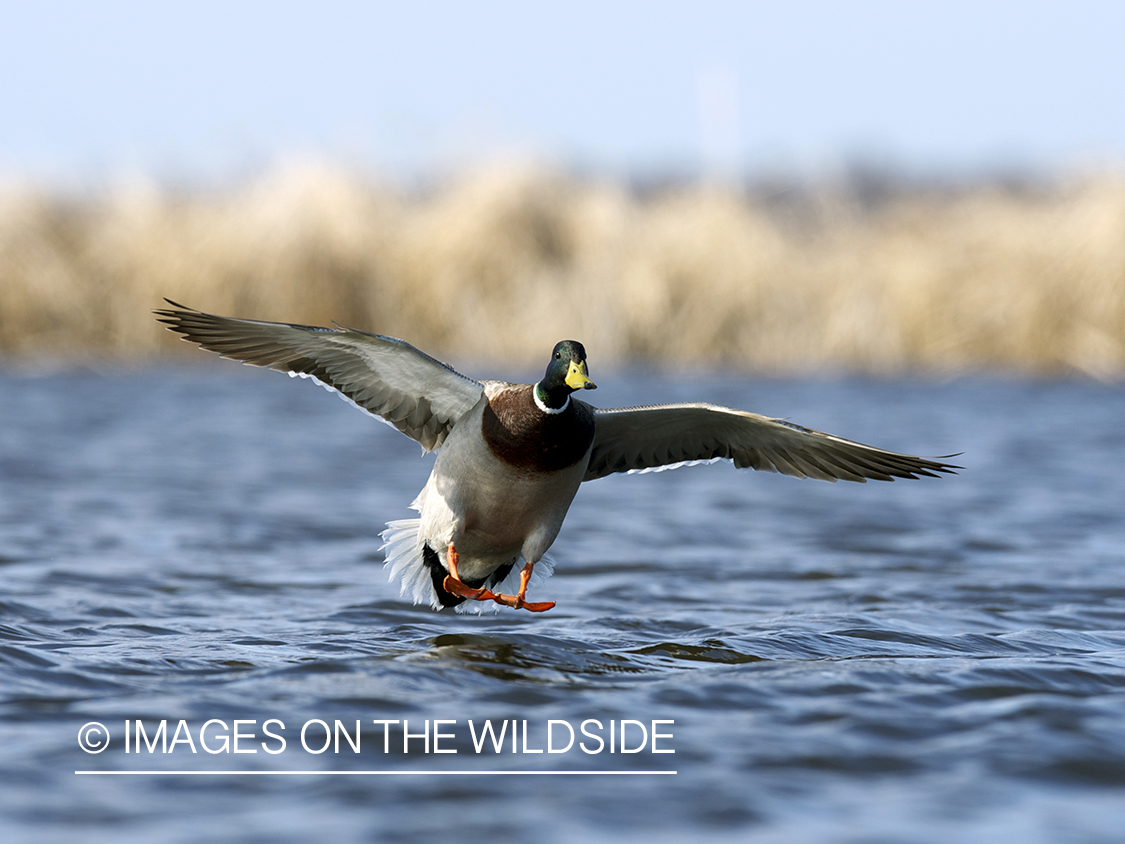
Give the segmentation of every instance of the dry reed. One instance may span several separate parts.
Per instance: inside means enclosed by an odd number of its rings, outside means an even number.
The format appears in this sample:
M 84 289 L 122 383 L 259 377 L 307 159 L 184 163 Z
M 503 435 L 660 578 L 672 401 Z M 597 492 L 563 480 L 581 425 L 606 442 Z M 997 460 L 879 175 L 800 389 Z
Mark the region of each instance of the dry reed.
M 600 361 L 648 359 L 667 365 L 718 365 L 780 373 L 820 370 L 958 372 L 982 368 L 1044 373 L 1083 372 L 1105 380 L 1125 376 L 1125 179 L 1110 174 L 1032 192 L 985 186 L 953 192 L 905 192 L 865 207 L 835 191 L 817 192 L 797 219 L 756 196 L 685 186 L 640 195 L 619 184 L 579 180 L 535 169 L 508 168 L 476 172 L 427 191 L 402 192 L 322 167 L 276 173 L 236 189 L 192 194 L 143 185 L 78 199 L 32 190 L 0 190 L 0 359 L 140 359 L 182 350 L 148 313 L 165 296 L 203 310 L 264 319 L 344 324 L 399 336 L 444 357 L 535 362 L 560 337 L 580 338 Z

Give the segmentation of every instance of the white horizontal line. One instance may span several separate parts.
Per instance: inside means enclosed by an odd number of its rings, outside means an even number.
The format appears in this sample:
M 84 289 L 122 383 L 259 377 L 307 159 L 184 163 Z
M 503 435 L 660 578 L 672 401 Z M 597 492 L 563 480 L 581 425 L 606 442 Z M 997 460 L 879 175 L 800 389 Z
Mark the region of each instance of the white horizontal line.
M 335 775 L 360 776 L 388 775 L 393 776 L 452 776 L 543 775 L 586 775 L 591 776 L 612 775 L 633 776 L 656 775 L 677 775 L 677 770 L 634 771 L 620 770 L 598 771 L 582 771 L 504 770 L 490 771 L 454 770 L 445 771 L 387 770 L 165 770 L 75 770 L 76 775 L 222 775 L 233 776 L 280 775 L 329 776 Z

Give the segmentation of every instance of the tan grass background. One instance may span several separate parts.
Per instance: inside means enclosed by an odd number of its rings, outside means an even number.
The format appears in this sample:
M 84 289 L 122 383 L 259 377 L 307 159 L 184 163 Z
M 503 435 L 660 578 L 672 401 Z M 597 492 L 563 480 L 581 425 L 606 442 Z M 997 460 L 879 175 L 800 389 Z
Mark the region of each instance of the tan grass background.
M 815 370 L 954 373 L 979 369 L 1086 374 L 1109 380 L 1125 377 L 1125 177 L 1106 172 L 1022 191 L 987 185 L 948 191 L 902 191 L 872 203 L 859 203 L 848 191 L 814 190 L 795 208 L 764 195 L 685 186 L 638 192 L 619 184 L 527 167 L 501 167 L 467 173 L 424 190 L 395 189 L 330 167 L 287 168 L 232 189 L 188 192 L 139 183 L 80 197 L 35 189 L 0 188 L 0 361 L 142 359 L 187 351 L 150 317 L 164 296 L 203 310 L 236 316 L 324 324 L 330 321 L 401 337 L 445 359 L 504 359 L 520 365 L 538 363 L 558 338 L 580 339 L 596 361 L 650 360 L 663 365 L 717 365 L 775 373 Z

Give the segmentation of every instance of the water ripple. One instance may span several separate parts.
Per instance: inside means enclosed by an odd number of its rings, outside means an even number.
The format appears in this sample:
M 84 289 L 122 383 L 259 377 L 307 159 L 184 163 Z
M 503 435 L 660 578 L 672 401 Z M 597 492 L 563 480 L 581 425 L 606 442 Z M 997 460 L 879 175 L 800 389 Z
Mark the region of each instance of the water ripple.
M 437 840 L 455 824 L 464 840 L 517 841 L 533 824 L 539 840 L 683 840 L 686 836 L 777 841 L 1115 841 L 1125 818 L 1125 563 L 1123 390 L 1078 384 L 849 382 L 789 383 L 635 378 L 611 404 L 701 397 L 764 410 L 896 448 L 965 452 L 966 473 L 940 482 L 832 486 L 712 467 L 596 482 L 583 489 L 557 542 L 558 573 L 540 591 L 559 605 L 551 614 L 464 617 L 403 604 L 381 569 L 378 532 L 386 519 L 402 517 L 430 465 L 391 431 L 279 379 L 227 372 L 0 377 L 0 430 L 19 450 L 0 450 L 0 710 L 4 718 L 0 809 L 16 840 Z M 295 723 L 456 720 L 455 754 L 308 754 L 299 754 L 87 756 L 74 745 L 79 726 L 97 720 L 119 736 L 124 722 L 235 720 Z M 675 778 L 542 778 L 527 801 L 512 778 L 82 778 L 72 771 L 98 765 L 121 770 L 144 766 L 457 769 L 676 768 Z M 551 720 L 574 725 L 673 722 L 675 754 L 477 754 L 463 728 L 489 719 L 540 730 Z

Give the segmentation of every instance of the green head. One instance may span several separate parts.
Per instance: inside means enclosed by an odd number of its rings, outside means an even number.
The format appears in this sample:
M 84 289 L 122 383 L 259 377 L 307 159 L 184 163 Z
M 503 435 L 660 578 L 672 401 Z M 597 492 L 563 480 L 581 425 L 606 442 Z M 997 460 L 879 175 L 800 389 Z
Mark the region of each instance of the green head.
M 589 379 L 585 350 L 580 342 L 569 340 L 557 343 L 552 353 L 552 358 L 542 383 L 549 390 L 564 385 L 571 391 L 582 389 L 595 389 L 596 385 Z
M 595 389 L 597 385 L 589 378 L 585 350 L 580 342 L 567 340 L 558 343 L 554 348 L 551 359 L 544 377 L 537 385 L 537 395 L 550 409 L 563 407 L 570 393 L 580 389 Z

